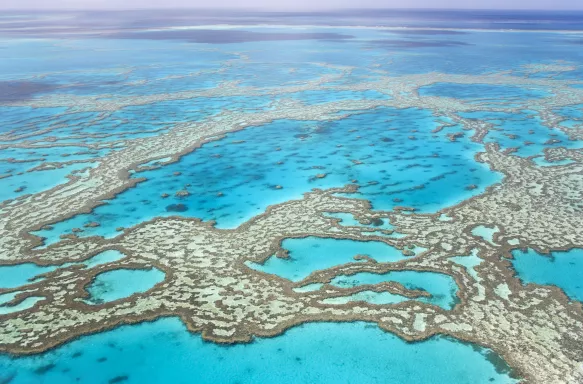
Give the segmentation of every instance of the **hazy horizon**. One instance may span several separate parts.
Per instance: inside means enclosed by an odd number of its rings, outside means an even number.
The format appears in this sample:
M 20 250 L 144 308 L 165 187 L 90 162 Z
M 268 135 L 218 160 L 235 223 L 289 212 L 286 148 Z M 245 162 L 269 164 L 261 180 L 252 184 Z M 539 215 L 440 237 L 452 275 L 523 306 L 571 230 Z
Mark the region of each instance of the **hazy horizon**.
M 208 7 L 208 3 L 188 0 L 167 0 L 163 2 L 155 0 L 126 0 L 121 3 L 116 0 L 54 0 L 48 3 L 44 0 L 4 0 L 0 5 L 0 9 L 4 10 L 73 11 L 96 10 L 143 10 L 165 9 L 222 10 L 273 11 L 321 11 L 363 9 L 403 9 L 430 10 L 434 9 L 445 10 L 503 10 L 526 11 L 583 11 L 583 2 L 579 0 L 502 0 L 480 1 L 454 0 L 410 0 L 406 2 L 399 0 L 364 0 L 357 3 L 353 0 L 321 0 L 317 2 L 310 0 L 287 0 L 275 2 L 264 0 L 249 0 L 242 3 L 236 0 L 215 0 L 212 7 Z

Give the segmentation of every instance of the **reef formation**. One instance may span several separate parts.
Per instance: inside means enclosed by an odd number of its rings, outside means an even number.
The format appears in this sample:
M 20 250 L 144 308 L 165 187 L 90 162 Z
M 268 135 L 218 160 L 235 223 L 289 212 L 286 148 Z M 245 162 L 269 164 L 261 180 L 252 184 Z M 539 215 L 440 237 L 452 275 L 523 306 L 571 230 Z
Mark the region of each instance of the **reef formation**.
M 560 124 L 565 118 L 555 113 L 555 109 L 583 103 L 582 81 L 501 72 L 479 75 L 462 75 L 439 73 L 394 76 L 377 68 L 374 81 L 343 84 L 341 80 L 356 68 L 334 67 L 341 72 L 297 85 L 264 88 L 240 85 L 234 80 L 209 89 L 145 95 L 87 96 L 63 93 L 13 101 L 0 100 L 1 105 L 99 113 L 102 117 L 129 106 L 142 106 L 164 101 L 219 97 L 273 97 L 268 109 L 249 112 L 226 110 L 197 122 L 181 122 L 156 135 L 95 144 L 84 140 L 93 136 L 80 132 L 74 145 L 91 150 L 116 149 L 96 159 L 93 166 L 72 174 L 67 182 L 45 191 L 8 200 L 0 205 L 0 265 L 34 264 L 61 266 L 20 287 L 0 290 L 0 294 L 16 293 L 9 305 L 15 305 L 30 297 L 41 298 L 29 309 L 0 315 L 0 351 L 18 354 L 39 353 L 79 336 L 161 317 L 177 316 L 194 332 L 201 332 L 204 339 L 220 343 L 249 342 L 254 336 L 274 336 L 299 323 L 321 321 L 371 321 L 407 340 L 418 341 L 439 333 L 487 347 L 501 355 L 526 383 L 583 382 L 583 306 L 556 287 L 522 283 L 511 268 L 511 250 L 530 248 L 542 253 L 583 247 L 583 151 L 560 146 L 545 149 L 546 166 L 537 165 L 535 157 L 519 157 L 513 153 L 525 144 L 516 138 L 516 147 L 503 148 L 497 143 L 484 140 L 494 128 L 492 122 L 463 116 L 463 112 L 482 111 L 516 114 L 527 107 L 545 127 L 575 142 L 583 138 L 583 125 L 568 128 Z M 484 147 L 475 160 L 504 175 L 503 179 L 480 194 L 435 213 L 419 213 L 406 205 L 389 211 L 376 210 L 365 200 L 349 197 L 363 187 L 358 182 L 337 188 L 312 190 L 301 198 L 274 205 L 235 229 L 217 229 L 212 222 L 176 216 L 156 218 L 129 228 L 119 228 L 119 235 L 111 238 L 68 236 L 46 247 L 32 232 L 90 210 L 142 181 L 137 171 L 172 163 L 205 144 L 220 140 L 230 132 L 254 129 L 259 136 L 263 125 L 282 119 L 301 121 L 333 121 L 382 107 L 425 109 L 462 127 L 450 136 L 450 141 L 465 135 Z M 315 272 L 297 282 L 251 268 L 250 263 L 261 264 L 274 255 L 281 258 L 289 257 L 282 246 L 283 240 L 311 237 L 383 242 L 402 251 L 404 259 L 386 264 L 366 255 L 355 255 L 355 261 Z M 392 271 L 434 272 L 451 276 L 457 284 L 457 302 L 451 311 L 416 299 L 428 294 L 393 282 L 344 288 L 329 283 L 337 276 L 351 276 L 364 272 L 380 274 Z M 119 269 L 162 270 L 165 279 L 147 291 L 113 302 L 89 304 L 87 288 L 98 274 Z M 508 106 L 488 100 L 476 103 L 457 98 L 423 95 L 420 88 L 441 83 L 499 85 L 544 90 L 548 95 Z M 373 91 L 388 95 L 387 99 L 333 101 L 311 105 L 286 96 L 303 91 Z M 378 305 L 359 300 L 338 304 L 327 300 L 366 291 L 387 292 L 410 299 L 396 304 Z M 10 131 L 0 134 L 1 147 L 50 148 L 63 143 L 46 144 L 46 139 L 22 141 L 28 134 Z M 107 250 L 120 251 L 125 257 L 91 267 L 81 263 Z M 558 64 L 523 68 L 527 74 L 569 71 L 575 67 Z M 451 258 L 475 255 L 481 260 L 475 267 L 465 267 Z M 362 225 L 344 225 L 333 213 L 351 214 Z M 497 228 L 490 240 L 474 233 L 477 227 Z M 380 221 L 390 223 L 397 237 L 372 225 Z M 239 53 L 237 58 L 224 63 L 223 71 L 248 57 Z M 300 289 L 319 282 L 320 289 Z M 182 206 L 174 206 L 171 211 L 185 211 Z

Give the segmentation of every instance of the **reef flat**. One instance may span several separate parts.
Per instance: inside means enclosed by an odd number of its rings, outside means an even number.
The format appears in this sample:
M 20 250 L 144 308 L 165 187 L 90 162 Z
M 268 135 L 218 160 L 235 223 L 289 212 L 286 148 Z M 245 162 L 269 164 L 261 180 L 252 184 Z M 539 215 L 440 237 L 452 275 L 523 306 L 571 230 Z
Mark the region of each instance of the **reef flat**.
M 402 46 L 409 37 L 393 37 L 402 43 L 378 43 L 383 30 L 337 28 L 330 32 L 357 35 L 361 63 L 355 63 L 328 34 L 283 38 L 275 26 L 269 39 L 290 40 L 289 50 L 309 54 L 317 47 L 331 56 L 326 63 L 320 55 L 294 63 L 269 57 L 269 49 L 280 42 L 235 42 L 223 45 L 183 41 L 138 41 L 130 48 L 125 35 L 68 41 L 55 37 L 29 43 L 35 49 L 60 50 L 72 44 L 89 44 L 78 52 L 91 55 L 118 46 L 122 50 L 169 49 L 177 54 L 175 67 L 159 64 L 152 75 L 144 62 L 128 68 L 93 69 L 91 81 L 59 62 L 51 72 L 29 68 L 12 72 L 5 86 L 22 90 L 16 97 L 0 99 L 2 186 L 19 177 L 18 187 L 0 203 L 0 269 L 28 267 L 26 282 L 0 283 L 0 307 L 15 309 L 0 312 L 0 352 L 21 355 L 45 352 L 81 336 L 167 317 L 176 317 L 205 340 L 221 344 L 247 343 L 257 338 L 274 337 L 307 322 L 369 322 L 408 341 L 422 341 L 440 335 L 478 345 L 496 352 L 524 383 L 575 383 L 583 381 L 583 305 L 558 283 L 522 279 L 512 260 L 520 249 L 555 255 L 583 246 L 583 140 L 581 64 L 573 55 L 568 62 L 537 57 L 541 63 L 495 63 L 473 72 L 434 62 L 435 71 L 426 71 L 423 63 L 412 73 L 395 62 L 412 63 L 434 55 L 416 55 Z M 210 173 L 238 161 L 248 168 L 253 156 L 262 163 L 292 162 L 306 174 L 285 168 L 276 176 L 252 173 L 239 181 L 235 172 L 213 179 Z M 170 178 L 179 182 L 160 196 L 167 213 L 154 209 L 140 188 L 168 187 Z M 245 199 L 221 203 L 255 181 L 251 194 L 270 200 L 254 209 Z M 307 147 L 285 147 L 285 143 L 307 143 L 319 134 L 335 144 L 332 149 L 317 141 L 308 159 L 300 157 Z M 134 292 L 113 293 L 107 279 L 141 280 Z M 205 68 L 194 70 L 183 61 L 184 50 L 201 54 Z M 444 44 L 429 49 L 444 50 L 464 61 L 459 44 Z M 508 32 L 495 38 L 533 42 L 538 37 Z M 305 132 L 286 136 L 287 125 L 309 125 Z M 19 87 L 24 80 L 50 82 L 52 87 Z M 152 187 L 143 175 L 152 170 L 164 174 Z M 478 47 L 485 32 L 462 32 Z M 459 168 L 454 188 L 438 183 Z M 197 204 L 187 199 L 211 189 L 213 194 Z M 244 218 L 224 227 L 216 224 L 236 214 Z M 367 142 L 365 126 L 384 133 Z M 194 176 L 184 173 L 207 162 L 205 172 Z M 126 223 L 119 213 L 126 210 L 137 213 Z M 212 162 L 228 153 L 238 153 L 226 162 Z M 400 113 L 420 113 L 411 120 L 398 118 Z M 193 204 L 204 205 L 206 212 L 188 211 Z M 325 162 L 347 146 L 334 162 L 338 168 Z M 18 39 L 6 50 L 17 56 Z M 284 180 L 295 176 L 293 192 Z M 48 182 L 34 178 L 49 171 Z M 351 125 L 351 131 L 343 131 L 342 121 Z M 445 169 L 428 173 L 437 163 Z M 225 153 L 204 151 L 215 146 Z M 54 172 L 74 165 L 63 175 Z M 339 139 L 327 131 L 342 131 Z M 393 150 L 396 158 L 381 157 Z M 284 151 L 284 159 L 271 157 Z M 199 152 L 206 156 L 187 160 Z M 105 206 L 112 210 L 95 215 Z M 252 33 L 267 34 L 263 27 Z M 428 284 L 414 284 L 416 277 Z M 122 198 L 131 191 L 131 201 Z M 423 201 L 433 202 L 426 210 Z

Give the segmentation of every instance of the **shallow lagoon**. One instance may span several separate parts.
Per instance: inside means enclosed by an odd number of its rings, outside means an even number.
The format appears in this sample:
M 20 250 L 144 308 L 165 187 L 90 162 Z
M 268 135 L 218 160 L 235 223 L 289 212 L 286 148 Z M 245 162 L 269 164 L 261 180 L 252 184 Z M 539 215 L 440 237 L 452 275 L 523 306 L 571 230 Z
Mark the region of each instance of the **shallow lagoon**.
M 513 114 L 496 112 L 480 111 L 474 112 L 465 112 L 460 114 L 461 116 L 472 119 L 477 119 L 488 122 L 494 125 L 493 129 L 490 129 L 484 140 L 486 142 L 493 142 L 498 143 L 502 149 L 516 148 L 516 150 L 513 155 L 524 157 L 542 155 L 545 148 L 556 147 L 577 148 L 581 147 L 581 143 L 570 139 L 564 132 L 554 129 L 550 129 L 542 124 L 539 117 L 533 116 L 531 111 L 524 111 L 520 113 Z
M 349 276 L 338 276 L 331 281 L 331 285 L 347 288 L 368 284 L 378 284 L 387 281 L 392 281 L 400 283 L 407 289 L 416 290 L 422 290 L 431 294 L 431 297 L 421 297 L 414 299 L 416 300 L 437 305 L 445 309 L 452 309 L 458 301 L 456 294 L 458 289 L 457 285 L 452 277 L 444 274 L 428 272 L 408 271 L 394 271 L 384 274 L 377 274 L 364 272 Z M 382 294 L 373 292 L 372 297 L 372 302 L 375 303 L 375 297 Z M 398 302 L 409 300 L 408 298 L 402 297 Z M 383 300 L 381 300 L 378 304 L 384 304 Z
M 347 263 L 365 261 L 353 259 L 357 255 L 365 255 L 380 263 L 387 262 L 395 262 L 406 258 L 402 251 L 378 241 L 357 241 L 341 239 L 310 237 L 296 239 L 287 239 L 282 242 L 282 248 L 289 252 L 289 258 L 279 258 L 275 255 L 266 260 L 264 264 L 248 262 L 247 266 L 259 271 L 272 274 L 297 282 L 303 280 L 312 273 Z M 360 273 L 350 276 L 338 276 L 331 280 L 330 284 L 340 288 L 350 288 L 368 284 L 373 285 L 385 282 L 396 282 L 411 290 L 421 290 L 429 293 L 431 297 L 420 297 L 413 300 L 434 304 L 446 309 L 452 309 L 458 301 L 456 294 L 458 288 L 454 279 L 450 276 L 438 273 L 413 271 L 393 271 L 384 274 Z M 347 296 L 325 299 L 322 303 L 329 304 L 345 304 L 352 301 L 364 301 L 378 305 L 398 303 L 411 300 L 404 296 L 387 292 L 363 291 Z M 321 288 L 322 284 L 314 283 L 293 289 L 298 293 L 315 291 Z M 422 252 L 423 248 L 415 248 L 411 251 L 415 254 Z
M 175 163 L 154 170 L 136 173 L 136 177 L 144 177 L 148 180 L 122 193 L 105 205 L 96 208 L 92 214 L 80 215 L 55 225 L 53 230 L 35 232 L 51 243 L 57 241 L 60 235 L 91 221 L 101 222 L 99 227 L 85 229 L 81 236 L 95 235 L 112 236 L 116 234 L 115 227 L 129 227 L 157 216 L 182 215 L 217 221 L 218 228 L 232 228 L 263 212 L 267 206 L 298 198 L 313 188 L 339 187 L 356 182 L 360 187 L 359 193 L 349 196 L 371 200 L 375 209 L 390 209 L 399 205 L 412 206 L 423 212 L 432 212 L 480 193 L 488 186 L 500 180 L 500 175 L 489 170 L 485 165 L 477 163 L 472 156 L 483 148 L 465 136 L 452 143 L 446 135 L 454 128 L 443 129 L 439 134 L 430 133 L 446 118 L 436 120 L 429 112 L 415 109 L 398 110 L 389 108 L 381 108 L 333 122 L 301 122 L 284 120 L 234 133 L 219 141 L 209 143 Z M 188 196 L 174 196 L 180 190 L 188 190 Z
M 33 194 L 41 192 L 65 183 L 69 180 L 68 177 L 71 173 L 95 166 L 95 163 L 75 163 L 64 167 L 48 170 L 29 172 L 25 172 L 21 175 L 16 174 L 12 176 L 2 179 L 2 188 L 0 188 L 0 202 L 29 194 Z M 9 169 L 15 169 L 11 167 Z
M 40 275 L 50 272 L 60 268 L 65 268 L 72 265 L 81 264 L 88 268 L 90 268 L 104 264 L 122 259 L 126 255 L 116 250 L 106 250 L 82 262 L 76 263 L 67 263 L 60 265 L 52 265 L 42 266 L 32 263 L 26 263 L 11 265 L 4 265 L 0 266 L 0 288 L 5 289 L 16 288 L 27 284 L 37 278 L 41 279 Z
M 88 304 L 102 304 L 131 296 L 132 294 L 145 292 L 164 280 L 165 273 L 155 268 L 147 270 L 119 269 L 107 271 L 99 274 L 94 279 L 86 288 L 90 296 L 86 301 Z
M 282 248 L 289 252 L 289 258 L 280 258 L 273 256 L 266 260 L 264 264 L 248 263 L 247 265 L 257 270 L 275 275 L 294 281 L 299 281 L 309 276 L 312 272 L 351 262 L 362 262 L 353 258 L 358 255 L 366 255 L 374 259 L 378 262 L 394 262 L 406 258 L 401 251 L 382 242 L 376 241 L 358 241 L 342 239 L 311 237 L 296 239 L 285 239 L 282 243 Z
M 511 251 L 513 258 L 512 263 L 517 273 L 517 277 L 521 279 L 524 283 L 532 283 L 542 285 L 554 285 L 562 289 L 573 300 L 583 301 L 583 249 L 574 249 L 564 252 L 551 252 L 550 255 L 543 255 L 531 249 L 524 251 L 518 250 Z
M 44 299 L 44 297 L 34 296 L 28 297 L 14 305 L 6 305 L 11 301 L 21 292 L 10 292 L 12 293 L 0 294 L 0 315 L 4 315 L 21 311 L 28 309 L 32 307 L 39 301 Z
M 0 266 L 0 288 L 7 289 L 15 288 L 29 283 L 30 280 L 39 275 L 53 270 L 56 268 L 52 266 L 39 266 L 33 263 L 23 263 L 23 264 L 4 266 Z
M 202 341 L 200 335 L 187 332 L 184 325 L 177 318 L 168 318 L 149 323 L 122 327 L 103 333 L 86 336 L 39 356 L 15 358 L 0 354 L 0 381 L 9 380 L 11 384 L 38 383 L 137 383 L 156 382 L 179 383 L 340 383 L 399 383 L 434 384 L 455 382 L 461 384 L 512 383 L 507 366 L 490 350 L 461 343 L 449 338 L 435 337 L 423 342 L 410 344 L 392 334 L 382 331 L 375 325 L 360 322 L 350 323 L 317 323 L 298 326 L 275 338 L 257 339 L 251 344 L 224 346 Z

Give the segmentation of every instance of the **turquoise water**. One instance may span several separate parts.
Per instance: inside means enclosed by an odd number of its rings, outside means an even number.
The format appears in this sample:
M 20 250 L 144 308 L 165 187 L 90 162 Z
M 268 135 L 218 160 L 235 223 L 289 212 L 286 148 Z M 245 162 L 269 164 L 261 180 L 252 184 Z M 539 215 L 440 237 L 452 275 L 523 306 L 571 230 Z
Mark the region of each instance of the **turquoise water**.
M 533 116 L 531 111 L 524 111 L 520 113 L 514 114 L 495 112 L 481 112 L 465 112 L 460 114 L 461 116 L 472 119 L 477 119 L 494 124 L 494 128 L 490 130 L 484 139 L 485 142 L 493 142 L 498 143 L 502 149 L 514 148 L 517 150 L 513 154 L 518 156 L 525 157 L 537 155 L 542 155 L 545 148 L 554 147 L 581 148 L 581 142 L 569 140 L 568 136 L 560 130 L 553 130 L 541 124 L 540 120 L 537 116 Z
M 384 332 L 376 326 L 360 322 L 350 323 L 320 323 L 298 326 L 275 338 L 257 339 L 250 344 L 223 346 L 202 341 L 199 335 L 189 333 L 178 319 L 168 318 L 149 323 L 122 327 L 103 333 L 84 337 L 39 356 L 15 358 L 0 354 L 0 380 L 13 384 L 36 383 L 165 383 L 323 383 L 389 383 L 444 384 L 453 382 L 463 384 L 512 383 L 507 366 L 490 350 L 460 343 L 450 338 L 435 337 L 423 342 L 410 344 L 392 334 Z
M 60 265 L 56 265 L 40 266 L 33 263 L 26 263 L 11 265 L 0 265 L 0 287 L 5 289 L 14 288 L 27 284 L 32 281 L 41 274 L 51 272 L 59 268 L 64 268 L 72 265 L 81 264 L 89 268 L 115 261 L 125 257 L 122 253 L 116 250 L 107 250 L 96 255 L 80 263 L 68 263 Z
M 566 118 L 566 120 L 562 121 L 559 125 L 569 128 L 574 128 L 579 125 L 583 124 L 583 105 L 573 105 L 554 110 L 553 112 L 557 114 Z
M 128 297 L 133 294 L 145 292 L 164 280 L 165 274 L 156 268 L 146 270 L 119 269 L 107 271 L 99 274 L 94 279 L 86 288 L 90 296 L 86 301 L 91 304 L 101 304 Z
M 492 172 L 484 165 L 475 162 L 473 157 L 482 147 L 465 137 L 453 143 L 446 136 L 454 128 L 446 128 L 436 135 L 430 132 L 440 124 L 429 112 L 416 109 L 397 110 L 390 108 L 381 108 L 370 112 L 350 116 L 339 121 L 323 122 L 303 122 L 284 120 L 227 135 L 224 139 L 204 145 L 201 149 L 183 157 L 180 161 L 154 170 L 136 173 L 136 177 L 144 177 L 148 180 L 122 193 L 105 205 L 95 208 L 93 213 L 80 215 L 54 225 L 54 229 L 34 232 L 47 239 L 46 244 L 58 241 L 60 235 L 91 221 L 100 222 L 99 227 L 85 229 L 81 236 L 97 235 L 114 236 L 118 226 L 129 227 L 157 216 L 182 215 L 217 221 L 218 228 L 233 228 L 263 212 L 267 206 L 298 198 L 313 188 L 339 187 L 356 182 L 361 187 L 358 193 L 349 196 L 371 200 L 374 209 L 390 209 L 400 205 L 414 207 L 423 212 L 432 212 L 480 193 L 488 186 L 500 180 L 500 175 Z M 190 195 L 181 198 L 174 195 L 181 190 L 187 190 Z
M 467 269 L 467 271 L 476 281 L 480 281 L 480 277 L 475 269 L 475 267 L 481 264 L 483 260 L 478 256 L 478 252 L 475 248 L 470 255 L 458 256 L 451 257 L 450 260 L 456 264 L 463 266 Z
M 484 240 L 493 245 L 497 245 L 496 244 L 493 239 L 495 234 L 499 232 L 499 228 L 496 226 L 489 227 L 481 225 L 475 227 L 471 230 L 472 235 L 480 237 Z
M 351 262 L 363 262 L 353 259 L 357 255 L 366 255 L 374 259 L 378 262 L 394 262 L 406 258 L 401 251 L 384 243 L 376 241 L 358 241 L 342 239 L 311 237 L 297 239 L 285 239 L 282 243 L 282 248 L 289 252 L 289 258 L 279 258 L 274 255 L 261 264 L 249 262 L 247 265 L 257 270 L 267 273 L 274 274 L 293 281 L 299 281 L 309 276 L 312 272 Z
M 0 189 L 0 201 L 16 198 L 23 195 L 37 193 L 51 188 L 68 181 L 67 177 L 77 170 L 98 165 L 99 158 L 111 152 L 111 148 L 106 148 L 112 141 L 150 137 L 167 131 L 176 120 L 199 121 L 206 117 L 217 114 L 227 108 L 235 108 L 244 111 L 261 110 L 267 108 L 271 100 L 267 98 L 241 97 L 218 97 L 168 101 L 149 104 L 147 108 L 130 106 L 114 112 L 104 118 L 99 113 L 73 112 L 58 108 L 41 108 L 34 112 L 24 107 L 0 107 L 0 111 L 7 111 L 5 119 L 0 118 L 3 127 L 11 127 L 11 132 L 16 135 L 26 135 L 25 140 L 30 139 L 39 140 L 30 148 L 10 147 L 13 142 L 21 143 L 21 139 L 0 140 L 0 144 L 6 144 L 7 148 L 0 148 L 0 176 L 4 175 L 9 176 L 2 179 L 3 188 Z M 49 162 L 57 165 L 49 169 L 30 171 L 35 168 Z M 63 164 L 70 161 L 78 161 L 73 164 Z M 116 149 L 124 147 L 122 142 Z
M 572 105 L 566 107 L 560 108 L 553 111 L 554 112 L 558 114 L 571 119 L 582 120 L 583 118 L 583 105 Z
M 27 284 L 30 280 L 39 275 L 54 270 L 56 267 L 48 266 L 41 266 L 31 263 L 24 263 L 24 264 L 5 266 L 0 266 L 0 287 L 5 289 L 14 288 Z
M 384 274 L 364 273 L 360 273 L 350 276 L 338 276 L 331 281 L 331 284 L 343 288 L 349 288 L 367 284 L 377 284 L 390 281 L 401 283 L 405 288 L 413 290 L 421 290 L 430 293 L 432 296 L 428 298 L 424 297 L 417 298 L 416 300 L 437 305 L 445 309 L 452 309 L 458 301 L 456 294 L 458 289 L 457 285 L 452 277 L 444 274 L 428 272 L 406 271 L 393 271 Z M 371 300 L 364 300 L 380 304 L 384 303 L 382 297 L 384 293 L 379 293 L 373 292 Z M 402 297 L 404 302 L 407 298 Z
M 83 262 L 83 264 L 89 268 L 100 265 L 115 261 L 120 260 L 126 256 L 119 251 L 115 250 L 108 250 L 102 252 Z
M 379 92 L 370 90 L 368 91 L 336 91 L 332 92 L 328 90 L 315 90 L 311 91 L 306 91 L 292 94 L 287 96 L 299 100 L 309 105 L 348 100 L 373 100 L 390 99 L 390 96 Z
M 43 279 L 42 274 L 75 265 L 83 265 L 87 268 L 90 268 L 122 259 L 126 256 L 117 250 L 106 250 L 82 262 L 76 263 L 67 263 L 60 265 L 39 266 L 32 263 L 0 266 L 0 289 L 13 289 Z M 91 299 L 96 302 L 109 301 L 128 296 L 135 292 L 140 292 L 149 289 L 149 284 L 155 284 L 159 275 L 155 272 L 143 274 L 117 274 L 109 275 L 105 273 L 97 276 L 96 282 L 90 287 L 95 296 Z M 28 309 L 44 298 L 35 296 L 26 298 L 11 306 L 5 305 L 23 291 L 14 291 L 9 293 L 0 294 L 0 315 L 12 313 Z M 111 282 L 111 278 L 121 278 L 121 281 Z
M 517 273 L 517 277 L 521 279 L 525 284 L 532 283 L 542 285 L 554 285 L 560 288 L 573 300 L 583 301 L 583 249 L 573 249 L 569 251 L 561 252 L 551 252 L 550 255 L 542 255 L 531 249 L 524 251 L 516 250 L 512 251 L 513 258 L 512 263 Z
M 545 90 L 529 88 L 521 88 L 516 86 L 502 85 L 478 84 L 437 83 L 419 88 L 419 94 L 422 96 L 439 96 L 450 97 L 458 99 L 466 99 L 474 101 L 478 101 L 487 102 L 503 100 L 507 103 L 514 100 L 522 102 L 528 99 L 539 98 L 545 97 L 549 95 Z
M 75 171 L 94 166 L 88 163 L 77 163 L 48 171 L 37 171 L 11 176 L 2 180 L 2 184 L 4 188 L 0 189 L 0 201 L 12 199 L 28 194 L 34 194 L 55 187 L 60 184 L 66 183 L 68 180 L 67 176 Z
M 32 307 L 39 301 L 45 299 L 42 297 L 28 297 L 16 304 L 11 306 L 7 305 L 7 303 L 14 299 L 18 292 L 13 292 L 15 293 L 11 293 L 0 295 L 0 315 L 4 315 L 13 313 L 21 311 L 28 309 Z

